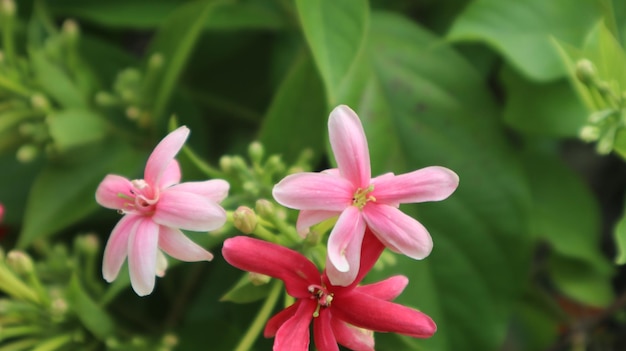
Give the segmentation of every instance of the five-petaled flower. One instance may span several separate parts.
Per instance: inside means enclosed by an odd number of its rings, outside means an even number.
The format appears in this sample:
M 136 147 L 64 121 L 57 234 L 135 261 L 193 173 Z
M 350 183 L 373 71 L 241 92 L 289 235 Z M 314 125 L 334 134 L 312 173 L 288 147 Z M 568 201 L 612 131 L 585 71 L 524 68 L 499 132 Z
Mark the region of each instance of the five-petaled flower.
M 226 222 L 226 212 L 218 204 L 227 196 L 229 185 L 226 181 L 218 180 L 180 183 L 181 175 L 179 164 L 174 158 L 182 147 L 189 134 L 189 129 L 183 126 L 170 133 L 154 149 L 147 162 L 144 172 L 144 179 L 130 180 L 117 175 L 107 175 L 97 188 L 96 199 L 99 204 L 105 207 L 118 210 L 124 216 L 114 228 L 105 248 L 102 271 L 105 280 L 111 282 L 116 278 L 127 256 L 132 286 L 136 293 L 141 296 L 149 294 L 153 291 L 155 283 L 155 275 L 163 276 L 166 261 L 162 251 L 175 258 L 184 261 L 212 260 L 213 255 L 186 237 L 180 229 L 195 231 L 211 231 L 220 227 Z
M 287 176 L 274 187 L 273 196 L 281 205 L 300 210 L 297 224 L 298 232 L 305 236 L 310 226 L 338 215 L 337 221 L 329 236 L 327 273 L 332 284 L 345 286 L 353 282 L 359 270 L 361 245 L 366 227 L 370 228 L 382 243 L 392 250 L 416 259 L 423 259 L 431 253 L 433 243 L 429 233 L 419 222 L 398 209 L 399 204 L 443 200 L 452 194 L 458 185 L 459 178 L 454 172 L 444 167 L 434 166 L 399 175 L 388 173 L 371 179 L 370 161 L 367 140 L 359 118 L 348 106 L 340 105 L 331 112 L 329 120 L 329 138 L 338 168 L 318 173 L 305 172 Z
M 273 316 L 266 325 L 264 333 L 266 337 L 275 336 L 274 351 L 302 351 L 309 350 L 310 337 L 309 326 L 313 322 L 314 343 L 319 351 L 338 351 L 338 343 L 352 350 L 374 350 L 374 341 L 372 331 L 393 332 L 419 338 L 431 337 L 436 330 L 436 325 L 426 314 L 411 308 L 390 302 L 402 292 L 408 282 L 407 277 L 395 276 L 373 284 L 357 286 L 361 279 L 366 275 L 380 255 L 384 247 L 369 230 L 364 234 L 361 267 L 354 282 L 347 286 L 335 286 L 328 279 L 326 273 L 320 274 L 315 265 L 301 254 L 290 249 L 271 243 L 248 237 L 236 237 L 226 240 L 222 251 L 224 258 L 232 265 L 243 270 L 264 274 L 280 279 L 284 282 L 288 294 L 297 299 L 295 303 Z

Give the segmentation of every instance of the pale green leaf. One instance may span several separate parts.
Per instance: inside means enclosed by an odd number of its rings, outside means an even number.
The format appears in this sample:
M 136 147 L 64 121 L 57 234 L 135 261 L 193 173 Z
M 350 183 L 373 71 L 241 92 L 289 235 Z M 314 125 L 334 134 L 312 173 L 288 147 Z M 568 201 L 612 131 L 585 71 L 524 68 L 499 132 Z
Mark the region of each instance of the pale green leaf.
M 102 117 L 90 110 L 74 109 L 68 109 L 50 114 L 46 119 L 50 134 L 57 149 L 62 152 L 72 148 L 99 141 L 105 137 L 107 133 L 107 127 L 106 123 Z
M 113 334 L 115 325 L 113 320 L 102 307 L 95 303 L 82 286 L 77 276 L 73 275 L 71 280 L 66 290 L 66 295 L 67 301 L 70 307 L 78 317 L 85 327 L 100 340 L 104 341 Z

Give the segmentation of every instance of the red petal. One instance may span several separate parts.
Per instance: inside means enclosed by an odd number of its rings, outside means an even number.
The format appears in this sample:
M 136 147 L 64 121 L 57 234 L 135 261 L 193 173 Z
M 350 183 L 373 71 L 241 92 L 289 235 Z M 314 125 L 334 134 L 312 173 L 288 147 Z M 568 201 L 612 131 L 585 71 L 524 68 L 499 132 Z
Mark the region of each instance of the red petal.
M 276 351 L 308 351 L 309 349 L 310 337 L 309 328 L 313 314 L 317 305 L 313 300 L 304 300 L 299 305 L 293 317 L 288 320 L 281 326 L 276 334 L 273 350 Z
M 268 338 L 275 336 L 279 328 L 288 320 L 294 316 L 299 306 L 303 300 L 297 300 L 294 304 L 282 310 L 269 319 L 264 330 L 264 337 Z
M 331 325 L 331 321 L 332 317 L 331 312 L 328 308 L 323 308 L 320 312 L 318 317 L 314 318 L 313 321 L 314 340 L 316 348 L 320 351 L 340 351 L 332 329 Z

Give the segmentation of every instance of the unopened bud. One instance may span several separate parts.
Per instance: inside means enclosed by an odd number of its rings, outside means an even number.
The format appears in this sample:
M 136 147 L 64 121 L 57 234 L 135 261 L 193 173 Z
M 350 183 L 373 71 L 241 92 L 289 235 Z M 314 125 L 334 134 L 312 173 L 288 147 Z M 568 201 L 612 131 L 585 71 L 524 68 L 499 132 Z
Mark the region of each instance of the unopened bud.
M 257 286 L 264 285 L 268 283 L 271 279 L 271 277 L 267 275 L 262 274 L 253 272 L 248 272 L 248 277 L 253 286 Z
M 614 143 L 616 130 L 612 129 L 614 130 L 610 130 L 602 135 L 599 140 L 596 146 L 596 150 L 598 153 L 603 155 L 608 154 L 612 151 Z
M 149 69 L 153 69 L 157 70 L 161 68 L 162 67 L 164 62 L 164 58 L 162 54 L 160 53 L 156 53 L 151 55 L 149 59 L 148 64 Z
M 0 9 L 1 14 L 7 17 L 11 17 L 15 15 L 16 11 L 16 6 L 14 1 L 12 0 L 1 0 Z
M 220 168 L 226 173 L 230 173 L 233 169 L 233 164 L 232 157 L 230 156 L 224 155 L 226 156 L 222 156 L 219 161 Z
M 68 19 L 63 22 L 62 28 L 62 32 L 65 37 L 71 42 L 75 42 L 78 37 L 80 34 L 80 28 L 78 24 L 75 20 L 71 19 Z
M 261 162 L 264 155 L 264 149 L 261 143 L 257 141 L 250 143 L 248 150 L 249 156 L 251 160 L 257 163 Z
M 591 114 L 588 119 L 590 123 L 595 124 L 599 123 L 605 120 L 609 117 L 619 112 L 613 109 L 606 109 L 604 110 L 598 111 L 591 113 Z
M 575 74 L 579 81 L 586 85 L 590 85 L 594 83 L 596 75 L 595 69 L 593 64 L 590 60 L 586 59 L 581 59 L 576 63 Z
M 175 334 L 169 333 L 164 336 L 163 335 L 162 342 L 163 346 L 167 347 L 168 351 L 169 350 L 178 345 L 179 341 L 179 339 Z
M 39 111 L 48 112 L 50 109 L 50 104 L 46 96 L 40 93 L 37 93 L 31 96 L 31 104 L 34 109 Z
M 268 159 L 265 165 L 265 169 L 268 174 L 272 174 L 279 173 L 283 172 L 286 168 L 279 155 L 273 155 L 268 158 Z
M 600 134 L 599 128 L 594 126 L 593 126 L 588 125 L 584 126 L 580 129 L 579 136 L 582 140 L 586 142 L 590 142 L 594 141 L 598 139 Z
M 32 259 L 27 254 L 22 251 L 17 250 L 13 250 L 8 253 L 6 260 L 7 265 L 14 271 L 20 275 L 24 275 L 30 273 L 34 271 L 34 265 Z
M 271 217 L 274 213 L 274 207 L 273 203 L 266 199 L 260 199 L 256 201 L 255 207 L 258 214 L 263 217 Z
M 235 171 L 245 171 L 247 170 L 247 166 L 245 161 L 242 157 L 238 156 L 233 156 L 232 159 L 232 166 Z
M 18 161 L 24 163 L 28 163 L 32 161 L 37 157 L 39 153 L 39 149 L 34 145 L 30 144 L 26 144 L 24 145 L 23 145 L 17 150 L 16 157 Z
M 113 95 L 107 92 L 102 91 L 95 94 L 95 101 L 97 105 L 104 106 L 113 106 L 118 104 L 119 102 L 117 98 Z
M 138 120 L 141 114 L 141 113 L 140 109 L 134 106 L 131 106 L 127 108 L 125 112 L 128 119 L 133 120 Z
M 76 245 L 78 249 L 85 253 L 89 255 L 94 255 L 100 252 L 100 241 L 98 237 L 94 234 L 87 234 L 82 236 L 77 237 L 76 241 Z
M 256 215 L 252 209 L 248 207 L 244 206 L 240 206 L 233 214 L 233 223 L 236 228 L 245 234 L 251 234 L 255 229 L 257 225 L 258 221 Z

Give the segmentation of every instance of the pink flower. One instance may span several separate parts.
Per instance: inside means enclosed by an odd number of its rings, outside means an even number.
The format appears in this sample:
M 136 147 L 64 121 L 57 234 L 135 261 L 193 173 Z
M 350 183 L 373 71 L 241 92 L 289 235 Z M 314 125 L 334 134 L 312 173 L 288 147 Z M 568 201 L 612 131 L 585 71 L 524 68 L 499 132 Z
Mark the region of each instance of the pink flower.
M 102 271 L 104 279 L 110 282 L 116 278 L 127 256 L 132 286 L 138 295 L 143 296 L 152 293 L 155 283 L 155 274 L 162 276 L 167 262 L 161 250 L 174 258 L 184 261 L 212 260 L 213 255 L 186 237 L 180 229 L 195 231 L 211 231 L 220 227 L 226 222 L 226 212 L 217 204 L 227 196 L 229 184 L 222 180 L 180 183 L 181 175 L 179 164 L 174 158 L 182 147 L 189 134 L 189 129 L 183 126 L 166 136 L 154 149 L 147 162 L 144 172 L 144 179 L 130 180 L 117 175 L 107 175 L 97 188 L 96 201 L 102 206 L 117 210 L 124 215 L 113 230 L 105 248 Z
M 338 351 L 338 343 L 352 350 L 374 350 L 373 331 L 398 333 L 418 338 L 432 337 L 437 327 L 430 317 L 420 311 L 390 302 L 403 291 L 408 282 L 405 276 L 395 276 L 376 283 L 362 286 L 356 286 L 374 264 L 384 247 L 368 230 L 364 237 L 363 253 L 363 261 L 355 282 L 347 286 L 336 286 L 329 282 L 326 272 L 321 275 L 313 263 L 296 251 L 271 243 L 248 237 L 234 237 L 225 241 L 222 253 L 227 262 L 240 269 L 271 276 L 283 280 L 288 294 L 297 299 L 295 303 L 275 315 L 267 322 L 264 333 L 265 337 L 275 337 L 273 351 L 302 351 L 309 350 L 309 325 L 313 322 L 314 343 L 319 351 Z
M 443 200 L 453 193 L 458 185 L 458 176 L 447 168 L 435 166 L 425 168 L 397 176 L 390 173 L 371 179 L 370 161 L 367 140 L 358 116 L 348 106 L 340 105 L 331 112 L 329 120 L 329 138 L 338 168 L 318 173 L 301 173 L 288 176 L 279 182 L 273 189 L 273 195 L 277 202 L 287 207 L 301 210 L 297 223 L 298 232 L 304 236 L 310 226 L 335 216 L 340 215 L 328 239 L 328 262 L 327 271 L 331 282 L 336 285 L 348 285 L 354 280 L 359 270 L 361 247 L 365 228 L 369 227 L 382 243 L 392 250 L 416 259 L 423 259 L 431 253 L 433 243 L 429 233 L 419 222 L 398 210 L 399 204 Z

